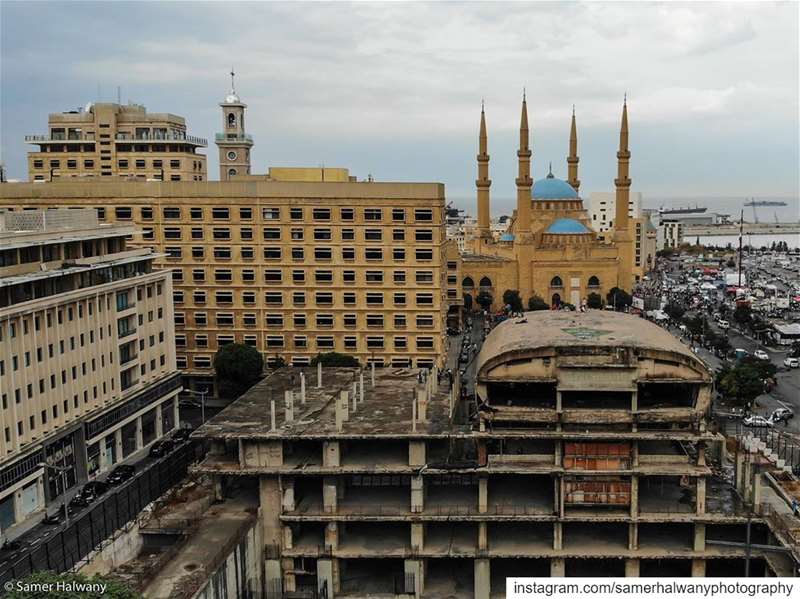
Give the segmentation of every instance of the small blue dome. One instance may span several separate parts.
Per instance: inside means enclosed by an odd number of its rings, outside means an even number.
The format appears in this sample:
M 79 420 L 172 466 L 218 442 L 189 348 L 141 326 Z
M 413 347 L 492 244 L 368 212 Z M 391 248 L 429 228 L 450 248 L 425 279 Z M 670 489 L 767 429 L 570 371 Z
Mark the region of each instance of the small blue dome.
M 551 234 L 584 234 L 590 232 L 585 225 L 575 219 L 567 218 L 561 218 L 556 220 L 547 228 L 545 232 Z
M 502 242 L 509 242 L 514 241 L 515 238 L 513 234 L 509 233 L 504 233 L 500 236 L 499 240 Z
M 570 184 L 563 180 L 554 177 L 551 171 L 548 176 L 535 182 L 532 191 L 533 200 L 541 200 L 578 199 L 578 194 Z

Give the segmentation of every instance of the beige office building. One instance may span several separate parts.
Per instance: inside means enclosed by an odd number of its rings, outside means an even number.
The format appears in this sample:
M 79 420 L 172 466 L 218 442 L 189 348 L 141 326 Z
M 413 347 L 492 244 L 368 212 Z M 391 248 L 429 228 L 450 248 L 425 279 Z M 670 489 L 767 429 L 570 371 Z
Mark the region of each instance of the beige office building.
M 269 363 L 280 357 L 288 363 L 304 366 L 319 352 L 341 352 L 382 365 L 425 367 L 442 361 L 446 348 L 445 325 L 448 313 L 456 316 L 462 304 L 458 254 L 444 232 L 444 186 L 433 183 L 353 182 L 345 169 L 325 169 L 324 180 L 311 181 L 320 169 L 271 169 L 269 176 L 239 182 L 117 183 L 98 181 L 90 185 L 60 181 L 46 184 L 7 184 L 0 187 L 0 205 L 28 208 L 61 207 L 92 207 L 103 222 L 135 225 L 144 232 L 133 240 L 138 247 L 155 247 L 166 255 L 155 262 L 172 270 L 178 367 L 190 374 L 194 384 L 211 384 L 213 356 L 219 347 L 232 341 L 257 347 Z
M 148 248 L 127 248 L 126 237 L 134 234 L 134 226 L 99 224 L 94 210 L 40 210 L 32 211 L 0 211 L 0 459 L 0 531 L 38 515 L 64 491 L 64 478 L 57 469 L 66 469 L 67 489 L 105 470 L 147 446 L 176 426 L 180 377 L 175 366 L 172 288 L 168 272 L 152 270 L 155 254 Z
M 39 149 L 28 153 L 28 166 L 29 180 L 39 182 L 78 177 L 122 178 L 135 180 L 202 181 L 207 179 L 206 156 L 198 151 L 207 146 L 207 140 L 187 134 L 185 118 L 169 113 L 149 113 L 139 104 L 89 103 L 83 109 L 49 114 L 47 134 L 26 136 L 25 141 Z

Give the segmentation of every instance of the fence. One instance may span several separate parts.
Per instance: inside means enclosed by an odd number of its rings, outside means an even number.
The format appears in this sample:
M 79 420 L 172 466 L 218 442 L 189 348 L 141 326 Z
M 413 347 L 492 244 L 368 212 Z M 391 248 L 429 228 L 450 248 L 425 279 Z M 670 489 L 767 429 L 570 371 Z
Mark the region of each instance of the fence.
M 149 465 L 126 485 L 101 497 L 88 511 L 70 521 L 69 525 L 55 533 L 40 545 L 22 548 L 22 554 L 12 563 L 0 565 L 0 585 L 12 580 L 24 577 L 31 573 L 44 570 L 63 572 L 82 566 L 89 554 L 128 530 L 128 526 L 135 520 L 142 509 L 184 478 L 190 463 L 195 460 L 196 446 L 192 443 L 185 443 L 167 457 Z

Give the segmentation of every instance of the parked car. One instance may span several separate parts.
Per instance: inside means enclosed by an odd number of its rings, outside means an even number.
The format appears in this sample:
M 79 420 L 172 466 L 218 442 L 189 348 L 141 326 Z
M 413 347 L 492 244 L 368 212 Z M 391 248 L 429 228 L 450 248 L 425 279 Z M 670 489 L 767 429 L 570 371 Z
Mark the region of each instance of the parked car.
M 150 449 L 149 453 L 150 457 L 161 457 L 168 454 L 173 450 L 174 446 L 174 442 L 169 439 L 162 439 L 153 444 Z
M 730 326 L 728 321 L 721 319 L 718 321 L 718 325 L 720 329 L 725 330 L 729 329 Z
M 6 539 L 0 547 L 0 550 L 5 551 L 14 551 L 20 549 L 21 545 L 19 541 L 14 540 Z
M 97 498 L 109 490 L 109 486 L 106 482 L 100 481 L 88 481 L 83 487 L 78 494 L 89 503 L 91 503 Z
M 88 507 L 94 499 L 93 495 L 91 498 L 85 497 L 79 492 L 69 502 L 69 507 L 72 511 L 76 511 L 82 508 Z
M 174 431 L 171 436 L 171 440 L 178 443 L 188 440 L 193 430 L 192 428 L 184 427 L 183 428 L 179 428 Z
M 110 485 L 116 485 L 121 484 L 134 476 L 135 472 L 135 466 L 131 465 L 119 465 L 113 469 L 105 481 Z
M 788 357 L 783 360 L 784 365 L 788 368 L 799 368 L 800 366 L 800 359 L 798 358 Z
M 64 507 L 65 506 L 61 505 L 56 512 L 45 516 L 43 523 L 47 525 L 58 525 L 63 521 L 64 517 Z
M 751 415 L 743 418 L 742 423 L 746 426 L 750 427 L 763 428 L 772 427 L 773 423 L 770 419 L 761 416 L 755 415 Z
M 789 419 L 793 418 L 794 414 L 790 408 L 783 407 L 775 409 L 769 418 L 773 423 L 782 422 L 788 422 Z
M 756 350 L 754 353 L 754 357 L 760 360 L 766 361 L 770 361 L 769 355 L 763 350 Z

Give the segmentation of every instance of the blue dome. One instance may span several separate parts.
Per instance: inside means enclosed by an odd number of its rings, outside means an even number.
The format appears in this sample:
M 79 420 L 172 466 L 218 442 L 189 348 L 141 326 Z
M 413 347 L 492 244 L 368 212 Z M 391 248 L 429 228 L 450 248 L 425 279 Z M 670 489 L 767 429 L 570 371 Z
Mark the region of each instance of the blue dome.
M 507 242 L 514 241 L 515 238 L 513 234 L 509 233 L 504 233 L 500 236 L 499 240 L 502 242 Z
M 584 234 L 590 232 L 585 225 L 575 219 L 567 218 L 561 218 L 556 220 L 544 231 L 549 234 Z
M 532 197 L 536 200 L 578 199 L 578 195 L 574 188 L 566 181 L 556 178 L 550 173 L 547 178 L 541 179 L 535 182 L 532 190 Z

